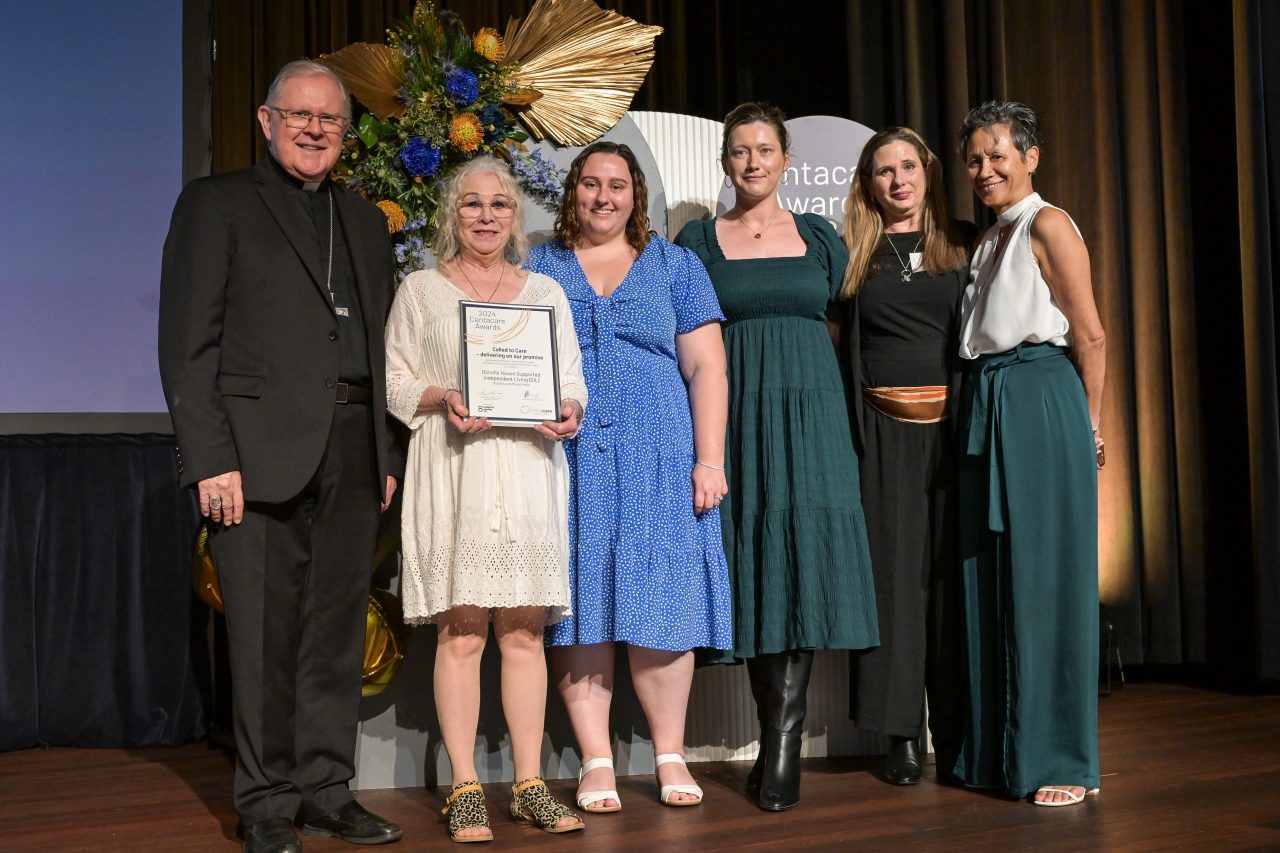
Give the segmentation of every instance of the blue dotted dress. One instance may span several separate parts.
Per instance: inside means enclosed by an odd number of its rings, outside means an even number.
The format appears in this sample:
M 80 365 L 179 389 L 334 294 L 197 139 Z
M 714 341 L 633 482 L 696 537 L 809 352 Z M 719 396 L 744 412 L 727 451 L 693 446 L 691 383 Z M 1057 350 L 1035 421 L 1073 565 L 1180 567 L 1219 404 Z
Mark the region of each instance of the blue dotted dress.
M 527 267 L 558 280 L 569 299 L 591 403 L 577 438 L 564 444 L 570 470 L 569 525 L 573 616 L 545 630 L 548 645 L 573 645 L 616 641 L 660 650 L 729 649 L 732 643 L 731 597 L 718 510 L 697 517 L 693 512 L 691 474 L 695 459 L 689 398 L 676 358 L 675 336 L 724 319 L 706 270 L 694 254 L 655 236 L 610 297 L 601 297 L 592 289 L 573 251 L 553 242 L 532 251 Z

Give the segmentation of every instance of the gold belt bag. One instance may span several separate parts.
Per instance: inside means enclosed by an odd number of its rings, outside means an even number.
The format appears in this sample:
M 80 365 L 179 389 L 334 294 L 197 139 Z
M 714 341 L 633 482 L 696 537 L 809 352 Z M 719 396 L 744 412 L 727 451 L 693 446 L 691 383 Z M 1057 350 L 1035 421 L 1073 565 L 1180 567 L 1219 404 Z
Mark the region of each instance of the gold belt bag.
M 901 422 L 920 424 L 938 423 L 947 417 L 948 386 L 923 386 L 901 387 L 881 386 L 863 388 L 864 402 L 882 414 Z

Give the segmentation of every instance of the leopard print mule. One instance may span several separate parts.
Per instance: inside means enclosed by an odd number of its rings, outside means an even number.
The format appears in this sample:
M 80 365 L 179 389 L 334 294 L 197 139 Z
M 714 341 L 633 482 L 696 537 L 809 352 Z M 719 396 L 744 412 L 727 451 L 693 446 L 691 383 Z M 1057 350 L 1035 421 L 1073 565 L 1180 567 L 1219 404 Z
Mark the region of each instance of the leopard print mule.
M 532 777 L 512 786 L 513 801 L 511 807 L 512 816 L 519 821 L 526 822 L 549 833 L 561 833 L 579 830 L 584 827 L 584 823 L 572 810 L 558 802 L 552 796 L 543 779 L 536 777 Z M 560 821 L 566 817 L 572 817 L 575 822 L 560 826 Z

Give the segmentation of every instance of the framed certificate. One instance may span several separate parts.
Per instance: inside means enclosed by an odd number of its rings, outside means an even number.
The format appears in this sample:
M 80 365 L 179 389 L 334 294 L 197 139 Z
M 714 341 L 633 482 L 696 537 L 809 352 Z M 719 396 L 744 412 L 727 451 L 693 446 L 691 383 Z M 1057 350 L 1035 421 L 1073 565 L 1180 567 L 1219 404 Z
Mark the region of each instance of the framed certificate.
M 462 387 L 463 401 L 472 415 L 486 417 L 495 425 L 532 427 L 544 421 L 560 419 L 560 396 L 554 310 L 552 306 L 489 303 L 460 300 Z

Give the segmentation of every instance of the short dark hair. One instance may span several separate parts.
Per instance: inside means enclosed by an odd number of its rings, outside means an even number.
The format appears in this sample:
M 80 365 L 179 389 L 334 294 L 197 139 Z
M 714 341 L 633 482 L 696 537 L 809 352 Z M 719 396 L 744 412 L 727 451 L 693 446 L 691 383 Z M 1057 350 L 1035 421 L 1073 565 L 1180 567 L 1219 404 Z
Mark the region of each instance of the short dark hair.
M 580 180 L 585 163 L 590 156 L 597 153 L 611 154 L 621 157 L 628 166 L 633 190 L 633 209 L 626 225 L 626 239 L 638 255 L 644 251 L 649 241 L 650 233 L 648 214 L 648 194 L 645 176 L 632 149 L 625 144 L 600 139 L 586 147 L 572 160 L 564 186 L 565 191 L 554 227 L 553 235 L 557 242 L 569 248 L 576 247 L 582 235 L 576 208 L 577 186 Z
M 747 102 L 735 107 L 725 116 L 722 139 L 721 158 L 722 165 L 727 163 L 729 154 L 729 139 L 733 131 L 740 126 L 757 122 L 769 124 L 776 131 L 783 153 L 790 152 L 790 141 L 788 132 L 785 126 L 786 115 L 781 109 L 769 102 Z
M 1029 150 L 1034 147 L 1041 147 L 1039 121 L 1035 113 L 1029 106 L 1017 101 L 988 100 L 970 111 L 963 121 L 959 134 L 959 152 L 963 159 L 970 136 L 979 129 L 989 129 L 995 125 L 1004 124 L 1009 126 L 1014 144 L 1024 159 Z

